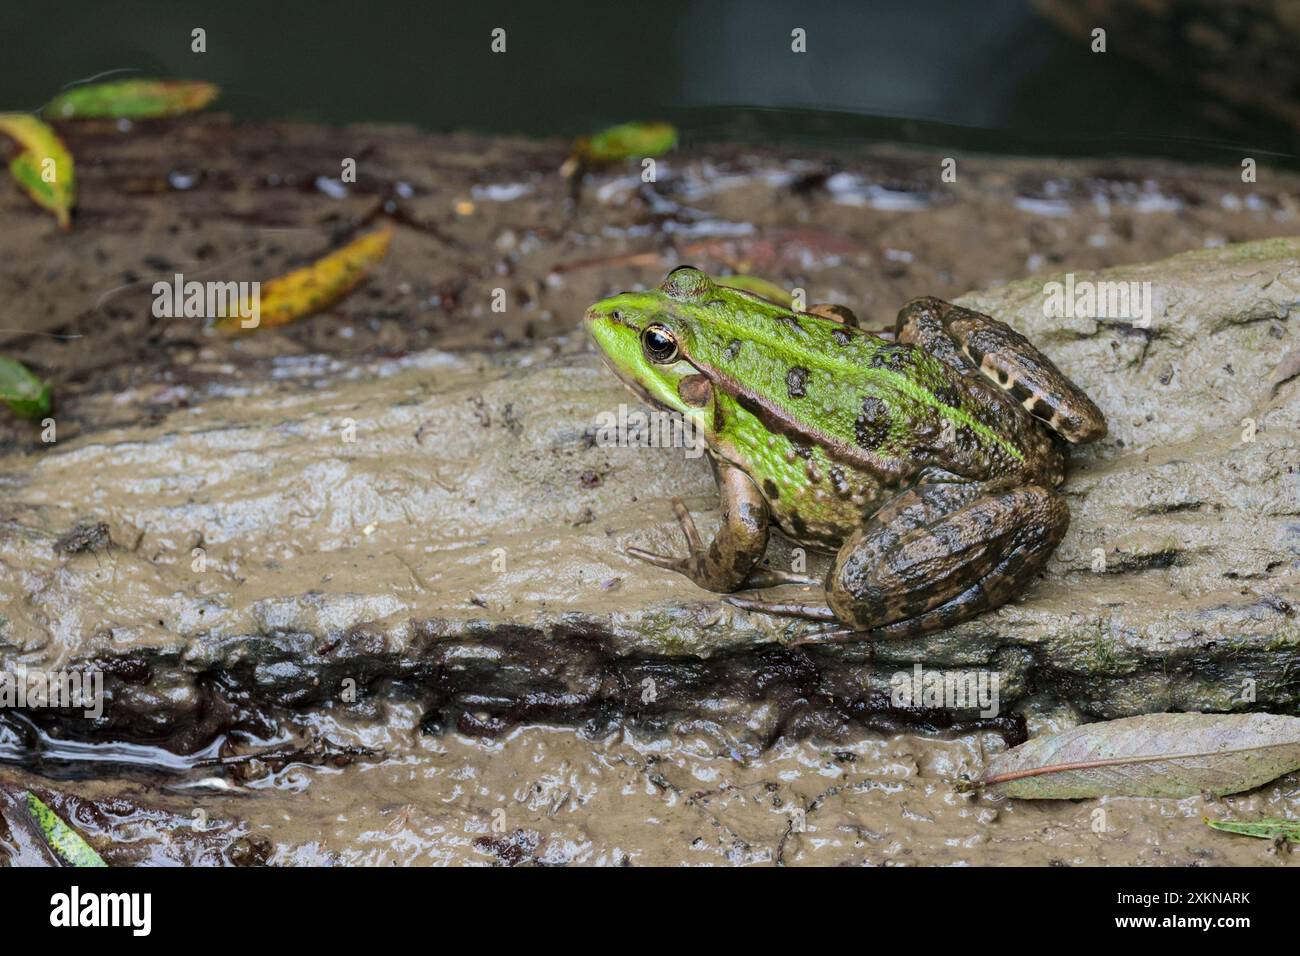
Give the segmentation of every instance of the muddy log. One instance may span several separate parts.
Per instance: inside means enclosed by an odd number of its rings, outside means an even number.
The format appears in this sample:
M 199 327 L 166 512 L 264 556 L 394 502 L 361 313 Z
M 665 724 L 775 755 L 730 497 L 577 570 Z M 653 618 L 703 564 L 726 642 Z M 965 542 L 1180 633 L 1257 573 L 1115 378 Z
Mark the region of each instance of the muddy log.
M 1108 413 L 1112 434 L 1099 449 L 1079 453 L 1067 487 L 1074 523 L 1041 582 L 1015 604 L 931 638 L 824 647 L 786 647 L 801 626 L 744 613 L 668 574 L 621 557 L 625 545 L 678 548 L 668 499 L 680 493 L 705 520 L 716 507 L 706 464 L 679 449 L 606 447 L 596 440 L 595 415 L 629 399 L 578 339 L 561 351 L 497 355 L 430 352 L 253 384 L 147 423 L 113 428 L 5 461 L 3 662 L 6 668 L 98 665 L 108 674 L 110 705 L 99 732 L 140 738 L 209 733 L 244 707 L 307 707 L 383 693 L 394 681 L 427 696 L 432 718 L 487 731 L 520 720 L 664 720 L 691 715 L 761 725 L 764 733 L 826 732 L 887 704 L 890 674 L 913 667 L 996 669 L 1004 705 L 1047 694 L 1097 718 L 1157 710 L 1234 710 L 1244 703 L 1283 713 L 1296 708 L 1300 637 L 1294 605 L 1300 501 L 1296 427 L 1300 382 L 1292 378 L 1300 336 L 1290 315 L 1300 303 L 1300 242 L 1271 239 L 1073 279 L 1151 283 L 1156 310 L 1147 329 L 1129 320 L 1044 319 L 1041 279 L 963 297 L 962 302 L 1002 317 L 1041 343 Z M 96 521 L 108 531 L 87 541 L 67 533 Z
M 1131 213 L 1096 212 L 1097 189 L 1135 203 L 1161 186 L 1145 179 L 1127 199 L 1092 173 L 1070 166 L 1045 195 L 1024 196 L 995 160 L 971 161 L 968 205 L 856 213 L 913 234 L 974 221 L 1002 202 L 1000 229 L 1038 230 L 1053 269 L 959 299 L 1026 332 L 1096 399 L 1111 423 L 1105 442 L 1076 452 L 1067 486 L 1073 524 L 1042 579 L 1018 601 L 949 631 L 922 639 L 792 647 L 801 625 L 742 612 L 673 575 L 624 558 L 622 548 L 681 549 L 668 500 L 681 494 L 707 533 L 718 507 L 707 465 L 679 448 L 611 447 L 599 440 L 597 414 L 638 407 L 571 327 L 583 304 L 613 286 L 650 281 L 687 252 L 622 239 L 612 247 L 563 244 L 535 220 L 559 215 L 567 196 L 539 174 L 499 166 L 490 174 L 535 183 L 524 229 L 459 224 L 450 201 L 472 202 L 480 168 L 445 142 L 370 134 L 391 182 L 368 185 L 372 198 L 333 212 L 340 234 L 359 226 L 404 173 L 392 155 L 437 153 L 448 182 L 415 174 L 416 209 L 408 209 L 391 262 L 337 314 L 231 343 L 173 322 L 138 363 L 126 361 L 147 300 L 122 308 L 121 327 L 85 302 L 108 276 L 60 299 L 33 277 L 7 277 L 12 292 L 49 306 L 35 311 L 45 332 L 87 331 L 64 347 L 13 334 L 7 347 L 60 383 L 58 348 L 80 350 L 79 372 L 64 374 L 57 443 L 12 429 L 0 468 L 0 667 L 39 670 L 93 667 L 106 675 L 104 715 L 30 713 L 58 733 L 165 743 L 189 751 L 233 727 L 267 730 L 278 711 L 331 706 L 366 712 L 391 695 L 416 696 L 427 708 L 426 727 L 488 734 L 533 719 L 585 725 L 711 723 L 760 744 L 783 734 L 837 737 L 855 723 L 939 722 L 953 717 L 890 706 L 891 677 L 914 668 L 997 671 L 1002 708 L 1066 705 L 1093 718 L 1164 710 L 1295 710 L 1300 697 L 1300 625 L 1295 612 L 1300 503 L 1297 448 L 1300 240 L 1275 239 L 1219 247 L 1223 234 L 1286 229 L 1292 203 L 1285 190 L 1265 202 L 1271 216 L 1228 227 L 1231 206 L 1204 204 L 1221 187 L 1188 175 L 1179 186 L 1195 210 L 1164 231 L 1129 225 L 1157 252 L 1178 228 L 1217 247 L 1095 273 L 1064 257 L 1071 239 Z M 693 250 L 701 267 L 745 264 L 776 279 L 810 269 L 816 289 L 851 288 L 844 298 L 880 325 L 910 294 L 959 292 L 961 250 L 941 248 L 910 272 L 850 229 L 819 266 L 767 240 Z M 202 177 L 225 196 L 165 195 L 169 202 L 276 215 L 324 242 L 327 228 L 305 172 L 287 199 L 255 203 L 216 150 Z M 1045 283 L 1135 282 L 1150 292 L 1151 318 L 1045 317 Z M 92 268 L 97 245 L 120 267 L 128 250 L 166 244 L 169 225 L 126 238 L 106 213 L 69 241 L 33 224 L 27 237 Z M 505 262 L 511 289 L 531 288 L 531 321 L 555 321 L 556 332 L 534 337 L 516 317 L 512 348 L 483 348 L 483 306 Z M 606 209 L 617 175 L 591 181 L 574 229 L 593 235 L 643 201 L 635 188 Z M 159 197 L 109 191 L 113 165 L 88 166 L 88 219 L 114 202 L 138 211 Z M 724 150 L 715 158 L 743 177 L 791 160 Z M 327 169 L 328 136 L 299 132 L 303 169 Z M 829 202 L 823 180 L 767 201 Z M 535 146 L 512 162 L 550 168 L 563 149 Z M 663 189 L 672 198 L 701 173 L 693 157 Z M 1010 277 L 1037 270 L 1019 250 L 994 267 Z M 848 172 L 869 186 L 887 160 L 864 158 Z M 177 140 L 180 157 L 217 132 L 202 126 Z M 417 288 L 404 281 L 423 265 L 441 278 Z M 272 274 L 293 255 L 271 249 L 261 267 Z M 693 198 L 716 217 L 728 200 Z M 598 267 L 585 260 L 620 255 L 639 258 Z M 769 560 L 783 566 L 789 547 L 775 541 Z M 1064 203 L 1059 223 L 1034 204 Z M 82 150 L 127 148 L 92 137 Z M 431 265 L 430 247 L 457 252 Z M 827 239 L 784 239 L 805 250 Z M 1082 263 L 1106 243 L 1078 247 Z

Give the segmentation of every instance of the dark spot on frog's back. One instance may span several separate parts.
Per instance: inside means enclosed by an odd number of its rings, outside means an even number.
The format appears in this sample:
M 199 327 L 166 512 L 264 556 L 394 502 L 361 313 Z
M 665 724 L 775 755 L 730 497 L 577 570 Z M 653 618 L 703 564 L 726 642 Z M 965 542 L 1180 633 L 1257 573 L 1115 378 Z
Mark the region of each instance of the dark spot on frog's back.
M 885 345 L 878 349 L 869 359 L 869 365 L 873 368 L 884 368 L 890 371 L 899 372 L 909 366 L 911 359 L 911 351 L 907 346 L 891 345 Z
M 734 361 L 739 355 L 742 345 L 740 339 L 732 339 L 724 349 L 724 356 L 729 361 Z
M 858 445 L 865 448 L 877 448 L 888 434 L 891 418 L 888 407 L 883 400 L 875 396 L 865 396 L 862 402 L 862 410 L 855 422 L 855 434 Z
M 795 365 L 788 370 L 786 377 L 786 382 L 788 393 L 791 398 L 805 398 L 807 381 L 809 376 L 809 369 Z
M 805 330 L 798 320 L 794 315 L 784 314 L 776 317 L 777 322 L 781 324 L 785 325 L 793 331 L 803 334 Z
M 763 486 L 766 497 L 771 500 L 779 499 L 779 492 L 775 483 L 771 478 L 764 479 Z
M 844 329 L 836 328 L 831 331 L 832 339 L 840 346 L 847 346 L 852 340 L 852 335 Z

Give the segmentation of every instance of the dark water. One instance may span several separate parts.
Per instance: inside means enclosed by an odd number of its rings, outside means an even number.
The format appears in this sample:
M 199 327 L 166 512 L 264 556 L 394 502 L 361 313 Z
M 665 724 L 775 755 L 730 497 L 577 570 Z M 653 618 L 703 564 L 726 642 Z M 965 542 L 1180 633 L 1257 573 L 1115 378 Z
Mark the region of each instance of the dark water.
M 889 2 L 560 2 L 361 3 L 354 0 L 317 0 L 311 3 L 227 3 L 67 0 L 56 5 L 7 1 L 0 13 L 0 34 L 5 40 L 1 109 L 32 109 L 73 81 L 112 70 L 209 79 L 224 86 L 221 107 L 244 119 L 411 122 L 432 129 L 566 136 L 632 118 L 666 118 L 680 125 L 686 140 L 731 137 L 804 141 L 834 146 L 875 139 L 1010 152 L 1167 155 L 1208 162 L 1237 162 L 1244 148 L 1290 161 L 1288 131 L 1273 128 L 1226 135 L 1208 120 L 1203 94 L 1158 80 L 1115 52 L 1099 56 L 1063 36 L 1021 0 Z M 791 29 L 807 31 L 807 54 L 791 53 Z M 190 51 L 193 28 L 207 30 L 207 53 Z M 491 31 L 506 29 L 506 54 L 490 52 Z

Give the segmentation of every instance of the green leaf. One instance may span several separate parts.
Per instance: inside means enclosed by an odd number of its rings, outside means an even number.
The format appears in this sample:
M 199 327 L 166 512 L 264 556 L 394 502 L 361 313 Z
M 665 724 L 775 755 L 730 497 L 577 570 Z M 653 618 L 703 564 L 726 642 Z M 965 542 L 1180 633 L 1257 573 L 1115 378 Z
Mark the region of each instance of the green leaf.
M 1300 768 L 1300 718 L 1266 714 L 1218 714 L 1174 713 L 1154 714 L 1086 724 L 1058 734 L 1036 738 L 992 758 L 977 783 L 1009 796 L 1030 799 L 1072 799 L 1111 795 L 1187 797 L 1203 793 L 1222 795 L 1248 790 Z
M 27 796 L 28 809 L 38 825 L 46 842 L 59 858 L 68 865 L 76 867 L 106 867 L 107 865 L 95 850 L 73 829 L 69 826 L 43 802 L 30 791 Z
M 1212 820 L 1208 819 L 1204 820 L 1211 828 L 1226 832 L 1271 840 L 1281 836 L 1293 843 L 1300 843 L 1300 821 L 1279 819 L 1267 819 L 1255 821 Z
M 51 406 L 51 387 L 48 382 L 44 382 L 19 362 L 0 356 L 0 399 L 7 403 L 16 414 L 34 420 L 39 419 L 48 414 Z
M 144 119 L 173 116 L 200 110 L 219 95 L 220 88 L 214 84 L 198 81 L 176 80 L 129 79 L 79 86 L 58 95 L 45 106 L 44 113 L 50 119 L 103 118 L 118 119 Z
M 659 156 L 673 148 L 677 141 L 677 131 L 673 125 L 662 122 L 633 122 L 610 127 L 590 137 L 581 138 L 576 142 L 572 156 L 566 167 L 571 167 L 579 163 L 589 166 L 599 166 L 620 162 L 630 157 L 643 158 Z

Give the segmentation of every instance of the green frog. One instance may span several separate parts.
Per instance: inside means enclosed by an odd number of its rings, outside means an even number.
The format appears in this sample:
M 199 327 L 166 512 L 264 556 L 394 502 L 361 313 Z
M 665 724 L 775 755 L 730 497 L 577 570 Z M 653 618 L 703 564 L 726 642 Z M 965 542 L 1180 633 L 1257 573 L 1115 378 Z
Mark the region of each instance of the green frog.
M 999 606 L 1028 587 L 1066 532 L 1070 514 L 1061 494 L 1067 444 L 1097 441 L 1106 434 L 1106 420 L 1091 400 L 1021 334 L 989 316 L 933 298 L 914 299 L 899 311 L 892 340 L 863 331 L 853 313 L 841 306 L 817 305 L 801 312 L 715 281 L 699 269 L 681 265 L 657 289 L 618 294 L 590 306 L 583 320 L 610 369 L 644 401 L 685 417 L 706 443 L 721 497 L 721 524 L 712 541 L 704 544 L 682 499 L 672 501 L 688 547 L 683 558 L 628 548 L 634 558 L 684 574 L 703 589 L 732 592 L 791 583 L 823 585 L 824 601 L 764 601 L 736 596 L 726 600 L 747 610 L 822 622 L 806 640 L 839 640 L 911 636 L 937 631 Z M 824 582 L 761 565 L 772 523 L 799 545 L 837 552 Z

